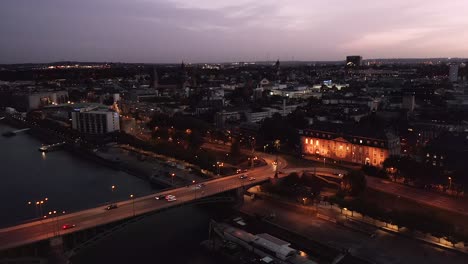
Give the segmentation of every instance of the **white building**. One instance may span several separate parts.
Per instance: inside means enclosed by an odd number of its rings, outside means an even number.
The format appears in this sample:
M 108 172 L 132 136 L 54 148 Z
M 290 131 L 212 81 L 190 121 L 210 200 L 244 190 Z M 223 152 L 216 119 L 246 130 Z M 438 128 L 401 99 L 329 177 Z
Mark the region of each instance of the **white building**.
M 64 104 L 67 103 L 68 99 L 68 92 L 66 91 L 56 91 L 52 92 L 44 92 L 34 93 L 27 95 L 27 110 L 31 110 L 40 108 L 45 106 L 52 105 Z
M 78 111 L 72 112 L 72 128 L 79 131 L 80 133 L 89 134 L 105 134 L 116 131 L 120 131 L 119 117 L 118 113 L 107 110 L 94 110 L 92 111 Z

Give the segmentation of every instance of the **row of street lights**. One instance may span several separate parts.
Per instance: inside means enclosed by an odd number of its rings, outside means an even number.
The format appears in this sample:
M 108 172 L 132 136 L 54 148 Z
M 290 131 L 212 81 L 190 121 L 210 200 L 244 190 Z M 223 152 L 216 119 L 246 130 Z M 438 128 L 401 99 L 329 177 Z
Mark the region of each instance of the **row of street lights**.
M 47 196 L 46 198 L 42 199 L 43 200 L 34 201 L 30 201 L 29 200 L 28 205 L 34 205 L 35 207 L 35 211 L 36 217 L 44 218 L 43 217 L 43 206 L 48 200 Z
M 134 200 L 135 196 L 134 194 L 130 194 L 129 197 L 132 201 L 132 213 L 134 217 L 135 215 L 135 207 Z M 116 191 L 116 186 L 114 185 L 112 185 L 111 188 L 112 193 L 114 193 L 115 189 Z M 172 177 L 170 178 L 172 178 L 176 175 L 173 173 L 171 175 Z
M 61 212 L 56 210 L 48 211 L 48 213 L 44 214 L 44 205 L 49 201 L 48 197 L 43 198 L 43 199 L 35 201 L 29 201 L 28 200 L 27 205 L 34 206 L 35 208 L 35 212 L 36 218 L 38 218 L 42 221 L 43 219 L 50 218 L 55 218 L 55 223 L 53 231 L 54 235 L 60 235 L 60 230 L 59 221 L 58 217 L 66 213 L 66 211 L 61 211 Z M 134 217 L 135 215 L 135 205 L 134 201 L 135 195 L 130 193 L 129 197 L 132 201 L 132 213 Z M 111 188 L 112 194 L 116 190 L 116 186 L 112 184 Z
M 35 207 L 35 211 L 36 217 L 40 219 L 41 223 L 43 223 L 42 220 L 48 218 L 54 218 L 55 222 L 55 225 L 53 225 L 53 232 L 54 236 L 56 236 L 60 235 L 60 231 L 59 220 L 58 218 L 60 214 L 60 212 L 56 210 L 50 211 L 48 213 L 44 214 L 44 210 L 43 206 L 50 200 L 46 197 L 46 198 L 36 201 L 28 201 L 28 203 L 27 204 L 32 206 L 33 204 Z M 62 211 L 61 213 L 62 215 L 66 213 L 66 211 Z

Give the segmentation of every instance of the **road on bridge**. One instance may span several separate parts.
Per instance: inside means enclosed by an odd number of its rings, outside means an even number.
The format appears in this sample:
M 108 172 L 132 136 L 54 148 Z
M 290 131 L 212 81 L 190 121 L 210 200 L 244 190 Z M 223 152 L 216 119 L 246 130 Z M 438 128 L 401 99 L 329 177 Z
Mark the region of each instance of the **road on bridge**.
M 137 198 L 118 203 L 118 208 L 109 210 L 104 207 L 99 207 L 67 214 L 53 218 L 45 219 L 6 228 L 0 230 L 0 250 L 17 247 L 53 237 L 53 235 L 70 233 L 130 218 L 134 215 L 139 215 L 175 206 L 244 186 L 262 182 L 274 176 L 275 173 L 274 156 L 265 156 L 266 166 L 255 168 L 247 172 L 249 178 L 243 179 L 239 179 L 240 174 L 211 180 L 204 182 L 205 186 L 197 190 L 194 185 L 169 190 L 142 197 Z M 154 198 L 162 194 L 166 195 L 171 194 L 176 196 L 177 200 L 172 202 L 164 200 L 158 200 Z M 63 224 L 74 224 L 76 227 L 62 231 Z M 281 160 L 278 168 L 286 167 L 286 162 Z M 249 180 L 250 177 L 256 178 L 253 180 Z
M 241 187 L 245 185 L 250 185 L 261 182 L 274 176 L 275 172 L 274 162 L 277 158 L 276 156 L 257 152 L 256 155 L 264 159 L 268 165 L 251 169 L 248 173 L 248 177 L 255 177 L 253 181 L 238 179 L 241 174 L 205 181 L 205 187 L 197 190 L 193 186 L 177 188 L 130 200 L 119 202 L 117 209 L 108 210 L 104 207 L 99 207 L 72 213 L 49 219 L 45 219 L 2 229 L 0 229 L 0 250 L 17 247 L 53 237 L 55 233 L 66 234 L 110 223 L 129 218 L 134 215 L 139 215 L 171 207 Z M 379 179 L 367 177 L 368 181 L 368 187 L 374 189 L 410 199 L 420 203 L 468 215 L 467 206 L 464 199 L 456 199 L 437 194 L 424 191 Z M 300 172 L 304 171 L 332 175 L 345 172 L 343 170 L 331 168 L 315 168 L 311 167 L 299 168 L 289 168 L 287 162 L 279 156 L 278 161 L 278 171 L 282 172 L 277 177 L 284 177 L 293 172 Z M 177 196 L 177 201 L 169 202 L 162 200 L 156 200 L 155 196 L 171 194 Z M 76 224 L 75 228 L 61 231 L 61 226 L 65 224 Z M 208 148 L 214 148 L 226 150 L 227 146 L 219 147 L 209 144 Z

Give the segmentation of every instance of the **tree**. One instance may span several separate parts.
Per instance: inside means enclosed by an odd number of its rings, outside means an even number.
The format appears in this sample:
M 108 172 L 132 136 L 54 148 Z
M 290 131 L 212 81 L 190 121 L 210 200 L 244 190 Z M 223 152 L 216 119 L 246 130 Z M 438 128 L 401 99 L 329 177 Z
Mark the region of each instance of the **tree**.
M 354 170 L 344 175 L 342 185 L 343 185 L 343 189 L 351 195 L 353 196 L 357 196 L 363 192 L 366 189 L 367 185 L 366 179 L 364 174 L 362 171 Z
M 204 142 L 203 137 L 200 132 L 196 131 L 191 131 L 191 133 L 189 133 L 187 137 L 188 145 L 191 149 L 198 149 L 203 143 Z
M 239 157 L 241 153 L 240 152 L 240 144 L 238 139 L 236 138 L 234 139 L 233 140 L 233 141 L 231 145 L 230 152 L 231 156 L 234 157 Z

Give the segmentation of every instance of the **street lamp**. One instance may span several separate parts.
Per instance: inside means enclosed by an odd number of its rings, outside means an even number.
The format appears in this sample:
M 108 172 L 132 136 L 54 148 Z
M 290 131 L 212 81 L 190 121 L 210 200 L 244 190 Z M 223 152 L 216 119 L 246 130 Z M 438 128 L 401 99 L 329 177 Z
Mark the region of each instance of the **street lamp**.
M 48 212 L 48 216 L 54 218 L 55 222 L 55 226 L 53 226 L 53 233 L 54 237 L 56 234 L 57 236 L 60 235 L 59 219 L 58 219 L 60 212 L 53 210 Z M 65 214 L 65 211 L 62 211 L 62 214 Z M 47 216 L 47 215 L 43 217 L 46 218 Z
M 135 212 L 134 199 L 134 195 L 132 194 L 131 193 L 130 197 L 132 200 L 132 204 L 133 218 L 135 216 Z
M 452 182 L 452 178 L 450 177 L 448 177 L 449 183 L 449 185 L 448 188 L 450 192 Z
M 250 143 L 251 145 L 251 150 L 252 154 L 251 165 L 252 169 L 254 166 L 254 162 L 253 157 L 255 152 L 255 148 L 256 142 L 255 137 L 251 137 Z
M 171 182 L 172 186 L 174 183 L 173 182 L 175 175 L 175 173 L 171 173 Z
M 220 176 L 220 167 L 223 167 L 224 165 L 224 163 L 223 162 L 219 162 L 220 161 L 216 162 L 216 165 L 212 165 L 217 167 L 217 175 Z
M 43 204 L 48 201 L 48 199 L 47 197 L 42 200 L 37 201 L 33 202 L 34 201 L 28 201 L 27 205 L 35 205 L 36 218 L 37 217 L 45 218 L 44 217 L 43 212 Z
M 280 141 L 279 139 L 278 139 L 274 141 L 274 145 L 276 149 L 276 159 L 275 163 L 276 165 L 275 172 L 275 178 L 279 177 L 278 176 L 278 154 L 280 147 L 281 142 Z
M 343 214 L 343 209 L 345 211 L 349 210 L 345 207 L 343 208 L 341 208 L 341 214 Z
M 112 193 L 111 204 L 114 198 L 114 194 L 113 194 L 116 188 L 116 186 L 114 185 L 112 185 L 111 188 Z

